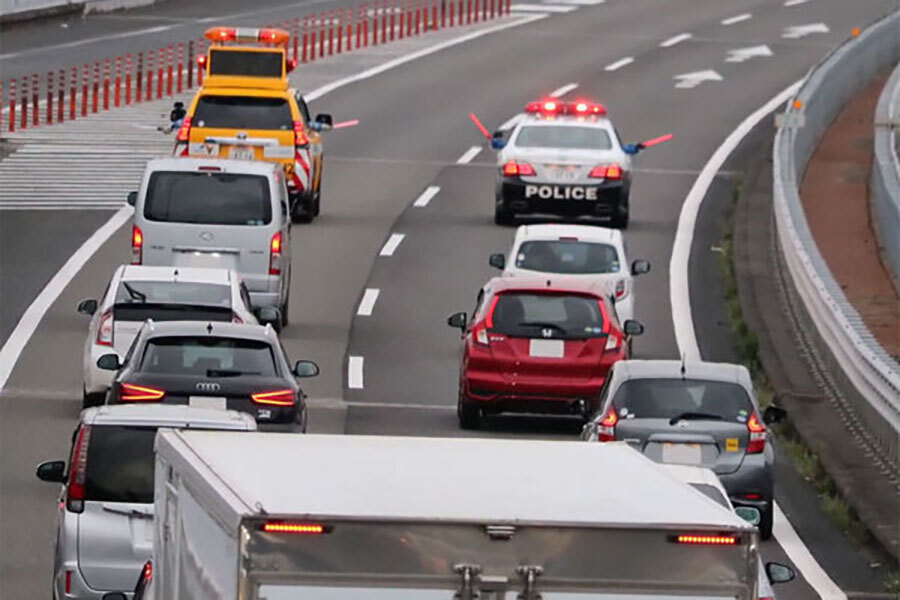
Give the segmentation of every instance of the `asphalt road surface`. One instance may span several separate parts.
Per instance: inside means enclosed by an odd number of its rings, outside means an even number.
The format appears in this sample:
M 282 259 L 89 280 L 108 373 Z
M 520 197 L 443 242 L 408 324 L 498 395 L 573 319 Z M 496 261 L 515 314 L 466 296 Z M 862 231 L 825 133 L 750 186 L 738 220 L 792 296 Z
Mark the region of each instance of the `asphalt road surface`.
M 526 102 L 569 84 L 578 84 L 566 97 L 590 97 L 606 104 L 624 141 L 639 141 L 672 131 L 674 140 L 638 156 L 631 197 L 632 223 L 626 234 L 631 258 L 648 258 L 654 270 L 637 280 L 635 315 L 647 328 L 635 346 L 638 357 L 678 357 L 669 296 L 668 266 L 681 204 L 702 167 L 722 140 L 747 116 L 798 79 L 852 29 L 898 7 L 897 0 L 813 0 L 786 6 L 784 0 L 608 0 L 466 42 L 337 90 L 312 103 L 313 110 L 357 117 L 361 124 L 328 135 L 322 216 L 312 225 L 294 227 L 291 324 L 282 336 L 290 357 L 315 359 L 323 374 L 307 387 L 316 404 L 311 428 L 357 434 L 460 435 L 454 414 L 460 336 L 444 324 L 448 313 L 472 308 L 478 288 L 494 272 L 487 264 L 488 254 L 507 249 L 514 230 L 492 224 L 494 156 L 484 147 L 465 165 L 457 161 L 481 140 L 466 116 L 473 110 L 490 129 L 513 117 Z M 78 299 L 98 296 L 116 265 L 128 260 L 128 232 L 123 227 L 95 254 L 50 308 L 24 350 L 0 397 L 0 599 L 44 597 L 49 592 L 56 488 L 36 481 L 32 469 L 40 460 L 66 457 L 71 430 L 80 408 L 81 350 L 87 323 L 73 310 Z M 105 220 L 100 212 L 86 216 L 48 211 L 0 212 L 0 284 L 4 291 L 0 322 L 4 341 L 28 304 L 70 254 Z M 827 573 L 845 590 L 881 591 L 862 557 L 841 537 L 811 548 Z M 810 492 L 782 460 L 777 497 L 804 538 L 820 539 L 827 527 Z M 694 260 L 705 260 L 718 235 L 715 220 L 730 199 L 739 164 L 730 164 L 717 176 L 694 239 Z M 525 418 L 496 419 L 482 435 L 574 439 L 579 427 L 568 420 Z M 53 51 L 19 38 L 4 40 L 3 52 L 24 68 L 53 68 L 77 50 Z M 714 273 L 691 270 L 693 313 L 720 310 Z M 203 28 L 196 20 L 211 3 L 202 3 L 182 14 L 167 4 L 140 14 L 193 19 L 178 26 Z M 94 19 L 81 40 L 133 26 L 125 17 Z M 722 340 L 700 340 L 705 359 L 729 359 L 726 328 L 712 329 Z M 803 576 L 777 589 L 780 598 L 803 599 L 818 596 Z M 788 40 L 786 27 L 825 23 L 830 31 Z M 730 51 L 766 45 L 773 54 L 726 62 Z M 380 290 L 371 315 L 356 315 L 358 303 L 367 289 Z M 764 543 L 764 558 L 789 562 L 781 543 Z M 425 207 L 412 204 L 429 185 L 441 188 Z M 362 360 L 362 378 L 348 388 L 348 367 Z M 118 40 L 77 45 L 78 52 L 98 52 Z M 404 236 L 389 256 L 379 254 L 395 233 Z M 712 70 L 722 79 L 700 81 L 704 76 L 675 77 Z M 159 45 L 172 30 L 155 33 L 151 45 Z

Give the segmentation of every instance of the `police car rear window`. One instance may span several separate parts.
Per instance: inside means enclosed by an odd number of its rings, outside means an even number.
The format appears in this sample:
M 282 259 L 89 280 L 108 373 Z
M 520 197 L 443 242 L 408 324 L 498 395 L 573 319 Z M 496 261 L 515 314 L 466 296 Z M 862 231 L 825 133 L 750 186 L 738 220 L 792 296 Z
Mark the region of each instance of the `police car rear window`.
M 607 131 L 599 127 L 553 126 L 523 126 L 519 131 L 514 141 L 515 145 L 519 147 L 540 147 L 570 149 L 601 150 L 608 150 L 612 148 L 611 138 Z
M 608 244 L 558 240 L 525 241 L 520 247 L 515 258 L 515 264 L 518 268 L 549 273 L 572 274 L 603 274 L 618 273 L 620 269 L 619 258 L 615 247 Z
M 231 225 L 261 226 L 272 222 L 272 211 L 268 180 L 265 176 L 208 172 L 156 172 L 151 175 L 144 207 L 144 218 L 153 221 Z
M 206 95 L 199 98 L 192 120 L 192 125 L 197 127 L 250 130 L 270 130 L 293 131 L 293 120 L 288 100 L 284 98 Z
M 280 52 L 245 51 L 230 49 L 222 51 L 212 50 L 210 54 L 210 64 L 209 71 L 211 75 L 240 76 L 269 77 L 282 77 L 282 61 L 284 54 Z

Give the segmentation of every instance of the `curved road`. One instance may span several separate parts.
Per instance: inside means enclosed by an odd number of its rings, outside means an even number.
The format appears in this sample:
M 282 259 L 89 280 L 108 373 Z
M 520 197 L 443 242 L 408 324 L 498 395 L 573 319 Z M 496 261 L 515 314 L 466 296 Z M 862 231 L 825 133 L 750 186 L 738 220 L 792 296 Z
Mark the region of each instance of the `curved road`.
M 668 265 L 681 206 L 699 171 L 724 138 L 746 117 L 799 78 L 848 31 L 898 7 L 898 1 L 786 0 L 608 0 L 473 40 L 334 91 L 313 102 L 313 109 L 360 120 L 359 126 L 329 133 L 322 217 L 312 225 L 293 229 L 292 323 L 282 336 L 290 357 L 318 360 L 324 374 L 307 388 L 314 401 L 311 429 L 370 434 L 460 435 L 454 416 L 459 337 L 443 323 L 449 312 L 471 309 L 477 289 L 493 273 L 486 261 L 491 252 L 506 250 L 514 230 L 492 225 L 493 155 L 484 148 L 465 165 L 457 161 L 481 141 L 466 115 L 474 110 L 490 129 L 513 117 L 527 101 L 573 83 L 569 97 L 585 96 L 604 102 L 627 142 L 673 131 L 675 140 L 640 155 L 632 191 L 632 224 L 627 234 L 631 258 L 649 258 L 654 270 L 637 281 L 635 314 L 648 330 L 635 346 L 641 357 L 677 357 L 679 353 L 669 299 Z M 0 422 L 0 598 L 43 597 L 49 591 L 55 488 L 35 481 L 32 468 L 40 460 L 65 456 L 80 403 L 80 365 L 85 323 L 73 310 L 77 300 L 98 295 L 115 266 L 128 259 L 128 232 L 123 227 L 94 255 L 50 308 L 24 350 L 2 393 L 3 418 Z M 109 215 L 100 212 L 73 220 L 68 212 L 0 212 L 0 285 L 17 295 L 16 307 L 0 309 L 4 340 L 31 300 L 65 260 Z M 708 263 L 719 233 L 717 219 L 729 202 L 741 162 L 736 158 L 717 175 L 700 216 L 692 250 L 691 299 L 704 359 L 730 360 L 728 329 L 714 318 L 722 312 L 714 271 L 695 268 Z M 778 500 L 814 553 L 821 566 L 844 590 L 880 591 L 863 558 L 823 520 L 810 493 L 782 459 Z M 578 428 L 564 419 L 498 419 L 484 435 L 573 437 Z M 817 598 L 809 582 L 802 577 L 778 590 L 780 598 Z M 366 289 L 380 290 L 371 315 L 355 314 Z M 762 548 L 766 559 L 787 561 L 783 546 L 774 540 Z M 805 30 L 784 28 L 823 23 L 829 31 L 784 38 Z M 413 205 L 429 185 L 441 188 L 424 207 Z M 348 388 L 348 366 L 362 364 L 362 378 Z M 384 243 L 397 234 L 404 236 L 392 252 L 382 255 Z M 36 252 L 35 241 L 49 238 L 48 250 Z M 758 51 L 730 52 L 765 45 L 772 55 Z M 769 138 L 760 126 L 757 149 Z M 823 582 L 806 572 L 820 590 Z M 675 76 L 716 71 L 680 79 Z

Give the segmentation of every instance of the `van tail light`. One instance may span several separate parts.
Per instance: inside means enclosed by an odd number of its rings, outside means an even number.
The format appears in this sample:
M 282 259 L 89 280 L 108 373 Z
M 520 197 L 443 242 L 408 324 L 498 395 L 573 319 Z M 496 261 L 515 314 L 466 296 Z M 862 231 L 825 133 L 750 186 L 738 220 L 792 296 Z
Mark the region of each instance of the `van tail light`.
M 302 121 L 293 121 L 294 133 L 294 143 L 295 147 L 305 147 L 309 145 L 309 140 L 305 130 L 304 125 Z
M 593 178 L 613 180 L 622 180 L 623 172 L 620 166 L 616 162 L 608 165 L 604 164 L 594 167 L 589 173 L 588 177 Z
M 614 406 L 611 405 L 601 421 L 598 422 L 596 427 L 597 435 L 597 441 L 602 442 L 615 441 L 615 426 L 619 419 Z
M 190 116 L 185 116 L 182 121 L 182 123 L 176 135 L 176 141 L 185 143 L 189 142 L 190 136 L 191 125 L 191 121 L 192 121 Z
M 65 593 L 70 595 L 71 591 L 71 583 L 72 571 L 70 570 L 66 570 L 65 575 Z
M 165 395 L 165 391 L 160 389 L 156 388 L 128 383 L 121 383 L 120 402 L 152 402 L 161 401 Z
M 269 275 L 280 275 L 281 271 L 282 245 L 282 237 L 280 231 L 273 234 L 270 243 Z
M 109 346 L 113 346 L 113 333 L 114 329 L 113 314 L 111 309 L 108 309 L 100 315 L 98 325 L 95 343 L 99 345 Z
M 758 500 L 762 499 L 762 495 L 758 493 L 754 493 L 750 492 L 752 493 L 746 493 L 742 495 L 742 498 L 750 500 Z
M 91 429 L 90 425 L 82 425 L 78 432 L 69 467 L 69 476 L 66 491 L 66 507 L 70 512 L 81 513 L 84 509 L 87 458 Z
M 610 331 L 607 337 L 605 348 L 605 351 L 610 351 L 618 349 L 621 343 L 621 337 L 614 331 Z
M 747 421 L 747 427 L 749 434 L 749 439 L 746 452 L 750 454 L 762 453 L 764 451 L 766 438 L 766 428 L 759 420 L 755 411 L 752 411 Z
M 295 394 L 293 390 L 289 389 L 283 389 L 274 391 L 262 392 L 251 394 L 251 398 L 254 403 L 275 406 L 292 406 L 295 402 Z
M 502 173 L 504 177 L 529 176 L 535 175 L 535 170 L 529 163 L 523 162 L 517 162 L 513 160 L 509 160 L 502 166 Z
M 132 239 L 131 243 L 132 249 L 132 254 L 131 263 L 137 265 L 143 264 L 142 263 L 143 235 L 141 230 L 138 226 L 134 225 L 132 231 Z
M 716 535 L 694 534 L 682 534 L 675 536 L 674 542 L 679 544 L 696 545 L 736 545 L 740 542 L 736 536 L 730 535 Z
M 624 279 L 619 279 L 616 283 L 614 294 L 615 294 L 615 299 L 619 300 L 625 297 L 627 292 L 626 287 L 626 283 Z

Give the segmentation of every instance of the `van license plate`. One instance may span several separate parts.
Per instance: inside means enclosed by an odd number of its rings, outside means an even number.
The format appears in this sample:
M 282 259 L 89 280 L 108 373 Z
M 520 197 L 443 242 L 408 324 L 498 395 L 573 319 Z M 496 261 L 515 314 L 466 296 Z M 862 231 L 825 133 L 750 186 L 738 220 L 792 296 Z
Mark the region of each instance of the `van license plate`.
M 202 408 L 208 408 L 222 410 L 226 410 L 226 397 L 193 396 L 189 396 L 189 405 L 193 407 Z
M 252 147 L 246 146 L 236 146 L 229 149 L 229 158 L 237 160 L 254 160 L 254 151 Z
M 699 444 L 671 443 L 664 443 L 662 450 L 662 462 L 669 463 L 691 465 L 697 465 L 702 463 L 702 452 Z

